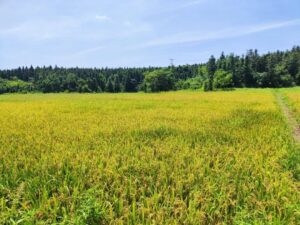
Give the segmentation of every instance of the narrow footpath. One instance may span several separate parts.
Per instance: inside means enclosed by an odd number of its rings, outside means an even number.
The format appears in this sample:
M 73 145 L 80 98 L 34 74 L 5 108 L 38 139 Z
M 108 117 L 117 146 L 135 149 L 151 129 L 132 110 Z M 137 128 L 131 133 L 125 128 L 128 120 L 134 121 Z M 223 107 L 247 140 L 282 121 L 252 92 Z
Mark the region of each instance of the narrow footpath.
M 283 113 L 286 118 L 289 125 L 292 131 L 293 135 L 294 138 L 297 143 L 300 143 L 300 127 L 296 119 L 294 114 L 284 100 L 282 94 L 278 92 L 276 92 L 275 95 L 277 101 Z

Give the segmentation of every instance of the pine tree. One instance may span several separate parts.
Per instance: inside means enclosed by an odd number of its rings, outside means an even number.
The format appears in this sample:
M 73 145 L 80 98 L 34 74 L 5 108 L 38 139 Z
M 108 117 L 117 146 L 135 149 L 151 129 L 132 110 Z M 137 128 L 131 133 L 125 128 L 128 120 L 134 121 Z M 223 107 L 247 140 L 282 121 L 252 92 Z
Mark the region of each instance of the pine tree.
M 216 61 L 215 57 L 212 55 L 209 60 L 207 64 L 208 76 L 208 80 L 207 89 L 208 91 L 212 91 L 213 89 L 213 83 L 215 71 L 217 70 Z

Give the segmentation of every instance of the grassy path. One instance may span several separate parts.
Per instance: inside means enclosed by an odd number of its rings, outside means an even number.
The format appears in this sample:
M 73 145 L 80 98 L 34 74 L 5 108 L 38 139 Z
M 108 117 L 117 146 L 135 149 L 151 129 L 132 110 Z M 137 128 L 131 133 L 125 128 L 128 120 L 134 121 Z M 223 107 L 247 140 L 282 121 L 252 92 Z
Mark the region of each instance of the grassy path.
M 287 167 L 292 173 L 299 190 L 300 172 L 300 166 L 299 168 L 300 162 L 300 126 L 295 113 L 290 107 L 287 103 L 287 101 L 284 96 L 280 91 L 276 91 L 274 94 L 276 98 L 277 102 L 283 113 L 291 130 L 294 139 L 296 144 L 295 148 L 292 149 L 289 154 L 288 159 Z
M 277 101 L 283 113 L 286 118 L 289 125 L 292 131 L 293 136 L 296 142 L 299 143 L 300 143 L 300 127 L 293 112 L 291 110 L 286 103 L 283 96 L 280 92 L 276 92 L 275 95 Z

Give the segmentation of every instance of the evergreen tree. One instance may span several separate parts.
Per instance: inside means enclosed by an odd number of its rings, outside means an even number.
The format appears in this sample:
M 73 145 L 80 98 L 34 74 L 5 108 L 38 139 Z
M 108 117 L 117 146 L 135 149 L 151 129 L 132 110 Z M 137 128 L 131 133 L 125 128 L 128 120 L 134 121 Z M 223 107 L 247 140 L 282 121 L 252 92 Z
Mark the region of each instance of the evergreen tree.
M 244 83 L 246 87 L 254 87 L 255 85 L 254 79 L 253 76 L 253 71 L 251 67 L 251 63 L 250 58 L 248 55 L 245 58 L 243 68 L 243 72 L 242 72 L 244 75 Z
M 209 91 L 213 90 L 213 82 L 215 71 L 217 70 L 216 61 L 216 60 L 214 56 L 211 56 L 207 64 L 208 76 L 208 80 L 207 89 L 205 89 Z
M 112 77 L 109 77 L 106 83 L 105 91 L 108 92 L 109 92 L 113 93 L 114 91 L 114 87 L 112 79 Z

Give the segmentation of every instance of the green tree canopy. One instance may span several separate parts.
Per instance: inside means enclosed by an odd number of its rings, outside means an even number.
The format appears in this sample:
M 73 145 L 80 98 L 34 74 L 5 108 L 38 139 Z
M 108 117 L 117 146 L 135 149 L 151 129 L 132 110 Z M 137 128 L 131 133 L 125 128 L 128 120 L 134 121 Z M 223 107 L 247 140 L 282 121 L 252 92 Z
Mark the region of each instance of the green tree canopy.
M 147 92 L 155 92 L 172 90 L 174 87 L 174 79 L 172 73 L 169 69 L 160 69 L 150 72 L 146 72 L 144 75 L 144 91 Z
M 232 73 L 222 70 L 218 70 L 215 72 L 213 84 L 214 89 L 219 89 L 232 88 L 233 86 L 233 77 Z

